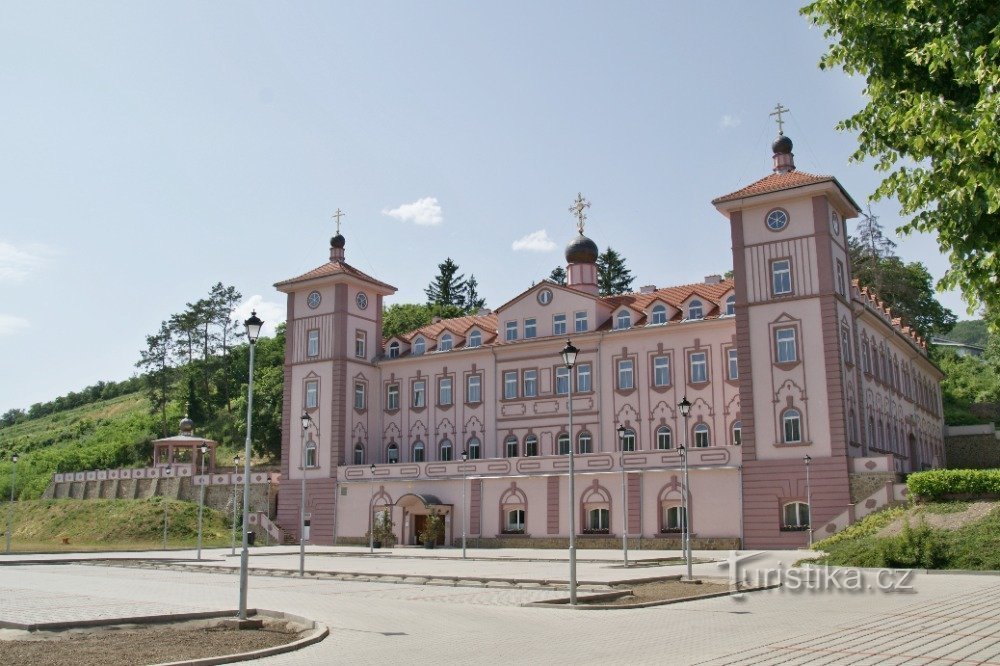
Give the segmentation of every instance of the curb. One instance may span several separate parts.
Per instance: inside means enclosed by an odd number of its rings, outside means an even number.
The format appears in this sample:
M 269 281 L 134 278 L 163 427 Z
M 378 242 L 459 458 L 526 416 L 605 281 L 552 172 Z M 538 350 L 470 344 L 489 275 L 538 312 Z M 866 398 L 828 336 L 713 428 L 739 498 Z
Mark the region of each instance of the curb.
M 612 605 L 593 605 L 585 604 L 569 605 L 569 599 L 567 598 L 530 602 L 522 605 L 527 607 L 580 610 L 596 610 L 601 611 L 639 609 L 729 596 L 740 595 L 746 593 L 778 588 L 780 584 L 711 593 L 706 594 L 630 604 Z M 626 596 L 631 592 L 623 590 L 607 594 L 586 596 L 589 600 L 614 599 Z

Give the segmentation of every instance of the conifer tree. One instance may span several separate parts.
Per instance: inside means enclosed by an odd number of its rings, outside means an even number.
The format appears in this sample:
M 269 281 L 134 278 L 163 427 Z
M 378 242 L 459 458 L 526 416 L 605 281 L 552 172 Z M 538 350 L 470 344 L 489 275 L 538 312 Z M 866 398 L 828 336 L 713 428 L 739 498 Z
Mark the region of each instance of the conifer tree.
M 567 283 L 567 274 L 565 270 L 562 266 L 558 266 L 553 269 L 549 276 L 549 280 L 557 284 L 565 286 Z
M 625 259 L 614 250 L 609 247 L 604 253 L 600 254 L 597 260 L 598 282 L 600 296 L 608 296 L 622 294 L 631 291 L 634 278 L 625 263 Z
M 451 258 L 447 258 L 444 262 L 438 265 L 439 273 L 424 291 L 429 304 L 444 305 L 454 305 L 465 308 L 467 285 L 463 274 L 458 273 L 459 267 Z
M 465 300 L 465 308 L 468 312 L 473 314 L 485 306 L 485 298 L 481 297 L 478 292 L 478 282 L 473 274 L 466 283 Z

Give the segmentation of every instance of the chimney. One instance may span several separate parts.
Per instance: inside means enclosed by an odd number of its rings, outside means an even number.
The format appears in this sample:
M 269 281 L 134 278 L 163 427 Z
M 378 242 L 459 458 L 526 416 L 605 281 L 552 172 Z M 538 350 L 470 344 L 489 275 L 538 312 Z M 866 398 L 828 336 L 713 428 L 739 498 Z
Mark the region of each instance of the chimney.
M 640 287 L 640 293 L 645 294 L 651 293 L 657 290 L 655 285 L 645 285 Z
M 705 277 L 704 282 L 707 285 L 715 285 L 721 283 L 722 279 L 722 276 L 718 274 L 713 274 Z
M 438 323 L 438 322 L 442 321 L 442 318 L 439 316 L 433 316 L 432 319 L 431 323 L 434 324 Z

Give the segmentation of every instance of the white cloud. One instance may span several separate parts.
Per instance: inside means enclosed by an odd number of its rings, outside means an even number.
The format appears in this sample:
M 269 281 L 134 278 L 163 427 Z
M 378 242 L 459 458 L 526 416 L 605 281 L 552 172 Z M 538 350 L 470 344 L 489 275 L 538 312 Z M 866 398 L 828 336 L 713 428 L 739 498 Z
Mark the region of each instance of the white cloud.
M 18 282 L 23 280 L 30 274 L 42 266 L 47 258 L 56 253 L 53 249 L 41 244 L 30 244 L 19 247 L 5 241 L 0 240 L 0 281 L 9 281 Z
M 739 126 L 742 122 L 740 117 L 730 114 L 726 114 L 722 116 L 719 124 L 720 128 L 725 129 L 733 128 Z
M 274 302 L 265 301 L 261 295 L 252 295 L 234 309 L 231 317 L 241 323 L 250 317 L 252 311 L 256 311 L 258 317 L 264 322 L 261 335 L 268 336 L 273 336 L 277 325 L 285 321 L 286 315 L 286 306 Z
M 17 316 L 0 314 L 0 335 L 12 334 L 18 331 L 29 327 L 29 322 L 25 319 Z
M 557 247 L 556 243 L 547 236 L 547 231 L 543 229 L 528 234 L 517 240 L 512 243 L 512 249 L 516 251 L 521 251 L 544 252 L 551 251 Z
M 436 197 L 425 197 L 411 203 L 401 205 L 393 209 L 383 209 L 382 214 L 404 222 L 412 222 L 420 226 L 433 226 L 440 225 L 443 221 L 442 210 Z

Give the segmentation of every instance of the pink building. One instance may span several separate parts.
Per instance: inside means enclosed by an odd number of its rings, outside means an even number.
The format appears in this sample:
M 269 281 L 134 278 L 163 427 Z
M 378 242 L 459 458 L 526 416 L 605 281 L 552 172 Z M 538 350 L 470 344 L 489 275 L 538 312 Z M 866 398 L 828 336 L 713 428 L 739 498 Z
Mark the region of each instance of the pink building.
M 453 544 L 465 530 L 472 545 L 565 545 L 571 528 L 579 546 L 608 546 L 626 530 L 634 547 L 677 547 L 683 515 L 684 480 L 679 446 L 686 446 L 689 468 L 689 514 L 694 547 L 790 548 L 806 544 L 808 525 L 821 537 L 892 499 L 895 473 L 943 465 L 940 371 L 927 359 L 925 342 L 852 281 L 844 220 L 855 217 L 860 209 L 835 178 L 795 171 L 790 139 L 781 135 L 774 142 L 774 173 L 712 203 L 729 219 L 733 248 L 734 279 L 711 276 L 699 283 L 600 298 L 596 270 L 597 246 L 581 232 L 566 248 L 568 285 L 541 282 L 491 312 L 442 321 L 385 341 L 380 337 L 383 302 L 396 289 L 346 264 L 344 236 L 333 237 L 329 263 L 276 285 L 288 302 L 281 491 L 277 521 L 290 534 L 299 534 L 300 481 L 304 472 L 313 543 L 361 543 L 375 515 L 389 509 L 399 543 L 413 544 L 432 510 L 445 516 L 445 540 Z M 582 351 L 571 373 L 560 360 L 567 338 Z M 568 447 L 576 454 L 576 497 L 568 498 Z M 317 427 L 302 432 L 299 414 L 309 413 Z M 684 396 L 694 405 L 685 420 L 677 408 Z M 569 430 L 568 395 L 572 390 L 573 427 Z M 576 525 L 569 525 L 569 501 L 576 507 Z

